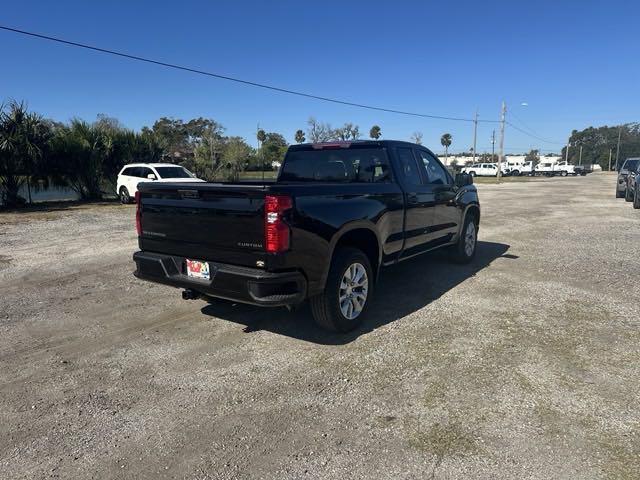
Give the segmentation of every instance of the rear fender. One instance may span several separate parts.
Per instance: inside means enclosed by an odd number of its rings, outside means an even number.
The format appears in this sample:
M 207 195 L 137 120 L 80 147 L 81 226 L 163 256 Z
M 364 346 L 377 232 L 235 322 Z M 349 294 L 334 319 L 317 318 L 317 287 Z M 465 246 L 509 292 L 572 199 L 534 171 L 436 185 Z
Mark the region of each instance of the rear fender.
M 328 259 L 325 266 L 320 280 L 320 284 L 324 289 L 335 250 L 341 239 L 348 233 L 355 230 L 362 229 L 370 231 L 376 238 L 378 246 L 378 251 L 377 266 L 374 273 L 376 281 L 381 264 L 382 246 L 374 224 L 372 222 L 364 220 L 357 220 L 346 224 L 339 229 L 329 242 Z

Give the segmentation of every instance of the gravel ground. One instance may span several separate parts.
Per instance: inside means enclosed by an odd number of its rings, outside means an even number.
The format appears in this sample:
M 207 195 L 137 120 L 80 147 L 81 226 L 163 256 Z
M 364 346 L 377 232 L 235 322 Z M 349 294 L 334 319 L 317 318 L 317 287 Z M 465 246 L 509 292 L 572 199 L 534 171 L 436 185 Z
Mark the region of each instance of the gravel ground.
M 346 336 L 325 333 L 313 326 L 308 307 L 294 313 L 237 305 L 182 301 L 178 290 L 134 280 L 131 256 L 136 247 L 133 207 L 104 204 L 0 215 L 0 478 L 176 478 L 180 479 L 307 478 L 486 478 L 533 479 L 640 478 L 640 337 L 639 332 L 640 212 L 614 197 L 615 176 L 595 173 L 586 177 L 479 186 L 483 209 L 478 256 L 471 266 L 450 265 L 441 252 L 384 271 L 366 328 Z

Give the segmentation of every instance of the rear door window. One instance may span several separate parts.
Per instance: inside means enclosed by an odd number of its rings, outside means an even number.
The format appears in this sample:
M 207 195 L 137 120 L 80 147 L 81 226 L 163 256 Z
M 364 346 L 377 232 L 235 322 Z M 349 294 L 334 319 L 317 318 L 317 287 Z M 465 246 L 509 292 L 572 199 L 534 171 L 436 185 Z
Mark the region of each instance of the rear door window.
M 138 176 L 141 178 L 148 178 L 146 177 L 150 174 L 153 174 L 153 172 L 150 168 L 146 167 L 139 167 L 139 169 Z
M 129 176 L 135 176 L 135 167 L 128 167 L 123 170 L 122 175 Z
M 422 185 L 422 180 L 419 172 L 417 163 L 411 148 L 400 147 L 395 150 L 398 157 L 398 162 L 401 174 L 407 183 L 415 186 Z

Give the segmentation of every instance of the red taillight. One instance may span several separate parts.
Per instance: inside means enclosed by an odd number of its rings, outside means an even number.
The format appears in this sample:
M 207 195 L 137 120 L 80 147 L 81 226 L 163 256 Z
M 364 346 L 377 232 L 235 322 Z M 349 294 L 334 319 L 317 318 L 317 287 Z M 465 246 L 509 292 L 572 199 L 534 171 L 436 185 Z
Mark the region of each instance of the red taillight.
M 283 252 L 289 249 L 290 239 L 290 231 L 288 225 L 284 222 L 283 217 L 284 212 L 292 208 L 292 200 L 289 196 L 275 195 L 267 195 L 265 198 L 265 250 L 269 253 L 278 253 Z
M 142 215 L 140 197 L 140 193 L 138 190 L 135 194 L 136 212 L 136 228 L 138 236 L 142 235 L 141 217 Z

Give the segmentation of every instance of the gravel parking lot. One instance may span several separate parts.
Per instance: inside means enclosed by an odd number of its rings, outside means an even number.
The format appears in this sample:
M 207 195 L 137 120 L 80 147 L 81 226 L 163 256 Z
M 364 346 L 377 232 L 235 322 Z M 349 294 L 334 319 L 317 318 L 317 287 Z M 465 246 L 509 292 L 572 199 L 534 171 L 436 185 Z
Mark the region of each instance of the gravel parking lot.
M 385 270 L 366 327 L 347 336 L 324 333 L 313 325 L 308 307 L 294 313 L 237 305 L 182 301 L 179 290 L 138 281 L 131 275 L 136 244 L 133 207 L 107 204 L 0 214 L 0 478 L 270 478 L 519 478 L 640 478 L 640 212 L 614 196 L 615 175 L 600 173 L 584 177 L 478 186 L 483 210 L 477 259 L 469 266 L 450 265 L 440 252 Z

